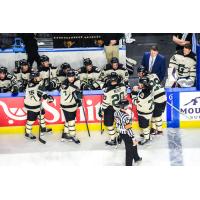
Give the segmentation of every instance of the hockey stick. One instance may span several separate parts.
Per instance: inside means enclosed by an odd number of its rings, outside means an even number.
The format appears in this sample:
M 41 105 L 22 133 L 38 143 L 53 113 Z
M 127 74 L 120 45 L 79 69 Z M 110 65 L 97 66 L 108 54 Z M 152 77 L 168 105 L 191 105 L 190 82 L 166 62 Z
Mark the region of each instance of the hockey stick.
M 101 118 L 101 133 L 102 135 L 104 131 L 103 126 L 103 115 Z M 101 96 L 101 105 L 103 101 L 103 96 Z
M 173 108 L 175 110 L 184 116 L 188 119 L 192 119 L 191 118 L 187 116 L 184 112 L 181 111 L 177 108 L 168 102 L 166 103 Z
M 88 122 L 86 116 L 86 114 L 83 104 L 82 107 L 84 115 L 86 125 L 89 138 L 90 137 L 91 137 L 89 129 Z M 84 99 L 84 97 L 82 98 Z M 84 100 L 82 101 L 84 102 Z
M 41 138 L 41 115 L 42 101 L 40 107 L 39 120 L 40 120 L 39 125 L 39 141 L 44 144 L 46 144 L 46 141 Z

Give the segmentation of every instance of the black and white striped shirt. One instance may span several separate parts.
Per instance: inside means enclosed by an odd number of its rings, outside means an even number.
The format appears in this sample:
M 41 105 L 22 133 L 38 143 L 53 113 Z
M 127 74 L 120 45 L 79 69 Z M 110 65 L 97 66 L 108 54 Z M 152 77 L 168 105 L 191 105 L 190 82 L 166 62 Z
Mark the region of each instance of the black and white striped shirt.
M 131 123 L 130 116 L 126 113 L 120 110 L 118 112 L 117 110 L 114 114 L 115 119 L 116 123 L 116 126 L 120 133 L 121 134 L 127 134 L 132 138 L 134 138 L 134 134 L 131 128 L 130 129 L 126 129 L 125 127 L 126 125 Z

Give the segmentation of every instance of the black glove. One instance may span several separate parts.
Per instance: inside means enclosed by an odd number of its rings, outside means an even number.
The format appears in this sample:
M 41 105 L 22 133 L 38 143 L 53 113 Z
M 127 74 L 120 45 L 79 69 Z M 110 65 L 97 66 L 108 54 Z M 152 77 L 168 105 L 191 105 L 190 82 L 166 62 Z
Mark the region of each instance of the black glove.
M 83 90 L 91 90 L 91 89 L 90 85 L 89 85 L 85 83 L 84 84 L 83 83 L 81 87 L 82 89 Z
M 50 81 L 49 85 L 48 90 L 51 91 L 56 89 L 56 83 L 54 81 Z
M 103 116 L 104 110 L 101 108 L 100 107 L 98 114 L 101 119 Z
M 43 95 L 43 99 L 48 100 L 49 103 L 54 101 L 54 99 L 51 95 L 45 94 Z
M 76 101 L 79 100 L 81 100 L 83 96 L 82 92 L 79 90 L 77 90 L 73 92 L 73 95 Z
M 78 107 L 81 107 L 82 105 L 82 101 L 80 100 L 75 101 L 77 102 Z
M 47 99 L 48 103 L 50 103 L 54 101 L 54 100 L 53 96 L 49 95 L 48 95 Z
M 19 90 L 17 86 L 15 84 L 12 88 L 12 93 L 13 95 L 17 95 Z

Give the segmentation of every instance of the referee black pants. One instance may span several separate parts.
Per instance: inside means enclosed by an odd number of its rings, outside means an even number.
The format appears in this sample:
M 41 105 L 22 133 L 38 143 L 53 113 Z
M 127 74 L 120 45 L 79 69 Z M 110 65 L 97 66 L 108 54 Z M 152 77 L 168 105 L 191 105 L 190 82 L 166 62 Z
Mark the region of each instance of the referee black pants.
M 133 146 L 133 142 L 131 137 L 129 135 L 125 134 L 121 134 L 122 140 L 123 140 L 125 144 L 126 156 L 125 162 L 126 166 L 132 166 L 133 158 L 135 162 L 139 160 L 140 158 L 138 154 L 137 148 L 137 144 L 136 146 Z

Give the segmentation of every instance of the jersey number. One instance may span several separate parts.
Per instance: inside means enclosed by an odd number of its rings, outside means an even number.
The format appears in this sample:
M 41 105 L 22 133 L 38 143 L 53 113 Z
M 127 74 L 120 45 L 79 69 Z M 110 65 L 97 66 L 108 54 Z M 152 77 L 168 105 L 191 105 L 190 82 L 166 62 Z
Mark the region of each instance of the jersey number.
M 124 97 L 124 95 L 125 97 L 124 92 L 120 92 L 122 93 L 112 95 L 112 105 L 116 106 L 118 103 L 120 101 L 125 98 Z

